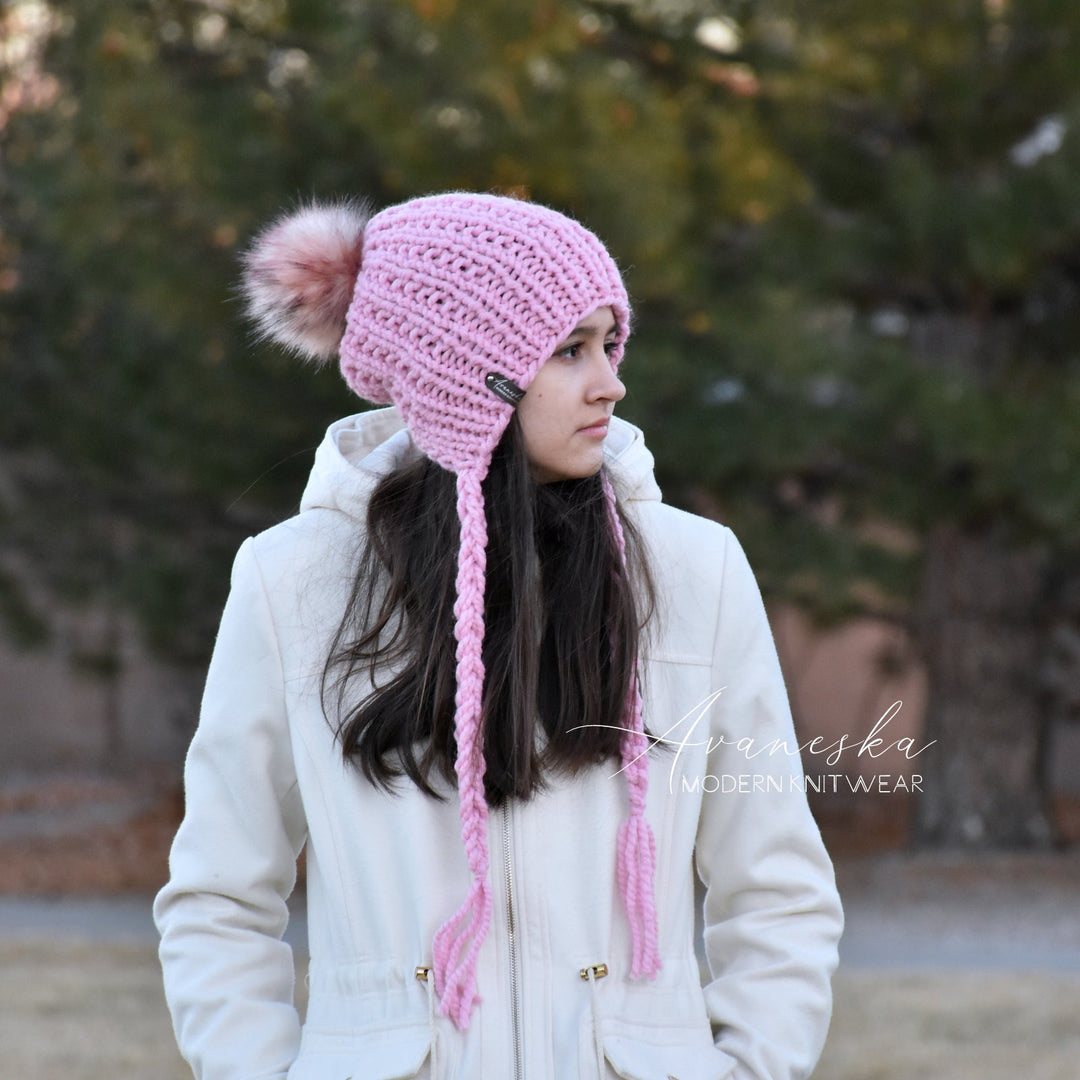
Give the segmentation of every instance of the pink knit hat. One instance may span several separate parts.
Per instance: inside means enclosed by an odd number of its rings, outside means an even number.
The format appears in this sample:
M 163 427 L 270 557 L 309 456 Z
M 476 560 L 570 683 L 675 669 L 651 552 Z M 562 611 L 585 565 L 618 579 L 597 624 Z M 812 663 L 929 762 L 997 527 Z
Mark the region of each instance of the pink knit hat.
M 416 445 L 431 459 L 456 474 L 460 534 L 455 609 L 456 666 L 455 727 L 462 836 L 474 882 L 462 906 L 436 933 L 433 948 L 435 985 L 443 1011 L 463 1030 L 479 997 L 475 985 L 477 956 L 490 924 L 493 897 L 488 879 L 487 825 L 481 721 L 487 532 L 482 487 L 495 449 L 518 403 L 539 369 L 580 320 L 602 306 L 611 306 L 617 325 L 613 364 L 620 362 L 631 314 L 619 271 L 600 240 L 576 221 L 541 205 L 493 195 L 450 193 L 414 199 L 372 215 L 354 204 L 312 206 L 277 220 L 258 236 L 245 258 L 244 285 L 250 312 L 265 335 L 313 358 L 328 360 L 338 353 L 343 377 L 360 398 L 398 407 Z M 635 680 L 626 708 L 621 757 L 630 792 L 630 815 L 619 831 L 617 874 L 633 938 L 632 977 L 655 975 L 660 966 L 654 893 L 655 845 L 645 815 L 647 772 L 640 694 Z M 610 481 L 602 476 L 610 520 L 622 557 L 625 543 Z

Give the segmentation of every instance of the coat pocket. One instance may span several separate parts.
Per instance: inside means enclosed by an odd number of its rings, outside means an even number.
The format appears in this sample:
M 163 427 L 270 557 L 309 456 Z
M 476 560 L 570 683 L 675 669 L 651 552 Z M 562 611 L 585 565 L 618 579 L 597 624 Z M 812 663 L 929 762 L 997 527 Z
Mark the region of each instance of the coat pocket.
M 305 1030 L 299 1055 L 289 1071 L 287 1080 L 405 1080 L 409 1078 L 430 1076 L 430 1069 L 426 1065 L 431 1049 L 431 1032 L 429 1027 L 417 1025 L 376 1030 L 353 1035 L 324 1033 Z
M 620 1080 L 723 1080 L 731 1074 L 738 1062 L 713 1044 L 708 1028 L 677 1023 L 658 1025 L 629 1024 L 607 1018 L 598 1032 L 594 1029 L 582 1031 L 580 1051 L 580 1075 L 583 1079 Z
M 709 1042 L 699 1046 L 689 1045 L 682 1042 L 652 1042 L 638 1035 L 634 1036 L 607 1034 L 603 1039 L 603 1053 L 612 1075 L 628 1080 L 722 1080 L 730 1075 L 736 1064 L 735 1060 Z

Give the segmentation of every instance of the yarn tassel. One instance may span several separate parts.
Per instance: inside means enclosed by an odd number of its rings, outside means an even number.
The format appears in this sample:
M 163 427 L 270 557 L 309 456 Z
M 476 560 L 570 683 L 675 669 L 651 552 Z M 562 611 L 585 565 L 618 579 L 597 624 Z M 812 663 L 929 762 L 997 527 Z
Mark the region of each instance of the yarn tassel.
M 473 882 L 463 906 L 435 933 L 433 945 L 433 973 L 442 1015 L 450 1017 L 459 1031 L 467 1029 L 473 1007 L 481 1000 L 476 988 L 476 968 L 479 951 L 490 926 L 493 902 L 488 876 L 487 825 L 488 812 L 483 781 L 486 765 L 481 724 L 484 669 L 482 658 L 487 532 L 482 489 L 483 474 L 464 471 L 457 476 L 457 508 L 461 528 L 455 603 L 456 668 L 455 727 L 457 754 L 455 765 L 458 781 L 462 837 Z
M 645 814 L 648 785 L 647 739 L 644 733 L 641 697 L 636 670 L 625 708 L 624 734 L 621 746 L 622 770 L 627 779 L 631 814 L 620 828 L 617 839 L 617 878 L 631 932 L 632 944 L 630 978 L 654 977 L 661 968 L 658 944 L 658 920 L 655 903 L 655 839 Z M 609 477 L 604 471 L 601 476 L 610 521 L 624 569 L 626 565 L 625 540 L 618 514 L 615 493 Z

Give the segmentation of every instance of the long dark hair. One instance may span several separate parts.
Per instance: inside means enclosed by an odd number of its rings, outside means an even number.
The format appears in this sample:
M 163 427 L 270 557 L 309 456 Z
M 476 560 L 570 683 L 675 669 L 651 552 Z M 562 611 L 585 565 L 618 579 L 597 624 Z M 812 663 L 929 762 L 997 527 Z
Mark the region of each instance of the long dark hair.
M 621 516 L 628 562 L 624 570 L 610 523 L 600 475 L 540 485 L 533 478 L 515 414 L 495 452 L 484 488 L 488 532 L 482 721 L 487 803 L 499 806 L 507 797 L 528 797 L 543 787 L 548 770 L 574 773 L 619 754 L 626 701 L 642 631 L 655 609 L 655 591 L 642 538 L 629 519 Z M 433 770 L 454 785 L 455 646 L 453 609 L 459 532 L 454 475 L 422 456 L 385 475 L 369 499 L 366 531 L 349 600 L 322 674 L 322 700 L 345 755 L 369 780 L 390 790 L 403 774 L 429 795 L 439 797 L 431 783 Z M 349 693 L 355 679 L 371 693 Z

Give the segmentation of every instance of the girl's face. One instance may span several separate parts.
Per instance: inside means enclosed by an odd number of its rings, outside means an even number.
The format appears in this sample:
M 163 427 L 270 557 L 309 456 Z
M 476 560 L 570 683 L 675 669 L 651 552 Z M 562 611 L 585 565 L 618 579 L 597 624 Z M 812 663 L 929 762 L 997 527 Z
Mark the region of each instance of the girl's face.
M 542 483 L 589 476 L 598 472 L 603 462 L 603 444 L 615 403 L 625 396 L 625 387 L 616 375 L 609 358 L 616 337 L 616 323 L 611 307 L 602 307 L 581 320 L 545 363 L 531 382 L 517 409 L 526 451 L 537 480 Z

